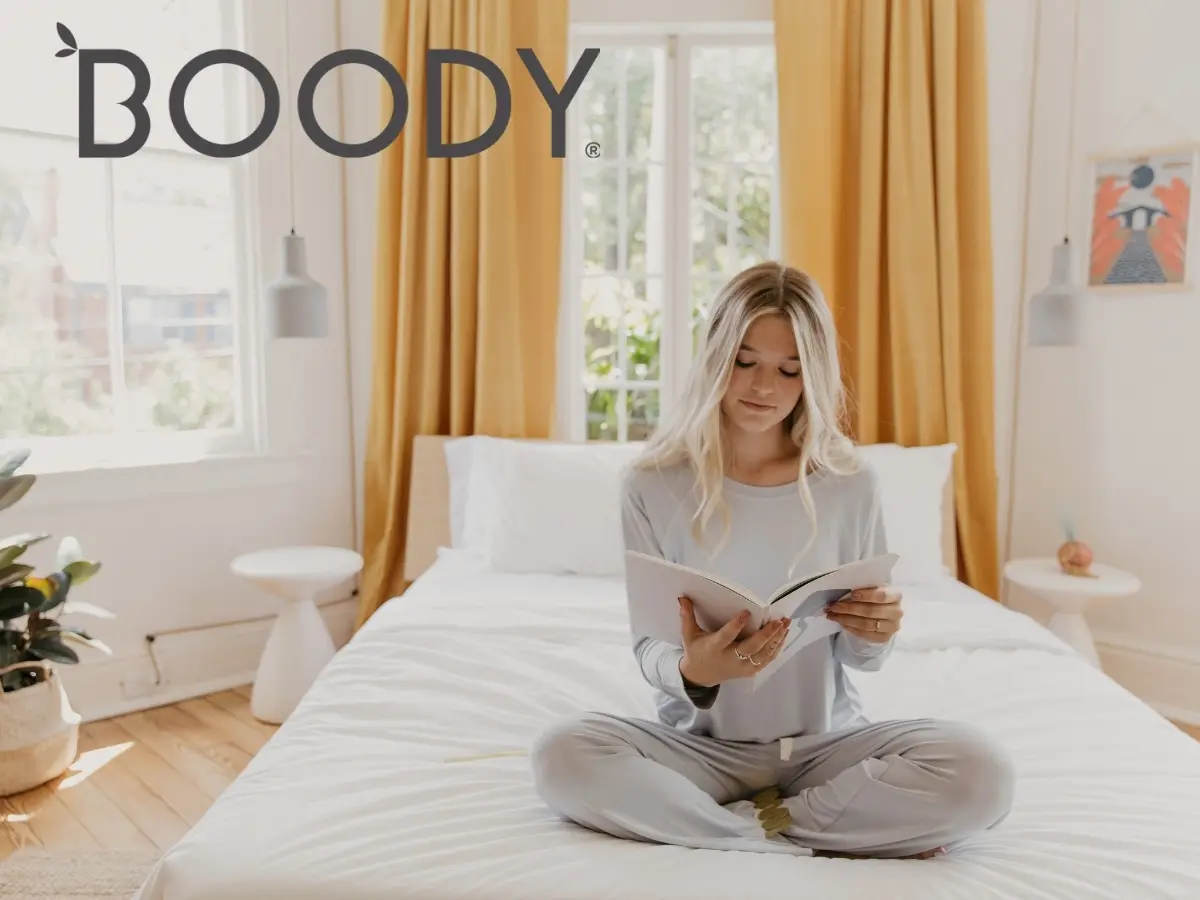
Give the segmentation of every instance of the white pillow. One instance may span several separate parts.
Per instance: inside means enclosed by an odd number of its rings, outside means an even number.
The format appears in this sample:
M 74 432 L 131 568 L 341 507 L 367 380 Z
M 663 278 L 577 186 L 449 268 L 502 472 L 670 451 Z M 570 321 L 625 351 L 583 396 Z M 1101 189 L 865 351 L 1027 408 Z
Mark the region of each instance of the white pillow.
M 620 576 L 624 570 L 624 545 L 621 525 L 620 490 L 625 467 L 644 448 L 641 443 L 592 442 L 588 443 L 533 442 L 485 438 L 472 445 L 466 499 L 462 520 L 462 547 L 481 556 L 492 571 L 503 572 Z
M 859 446 L 860 456 L 873 467 L 879 476 L 881 487 L 884 525 L 887 535 L 888 550 L 900 555 L 892 576 L 897 583 L 935 582 L 951 573 L 943 558 L 942 501 L 947 480 L 951 474 L 954 455 L 957 449 L 956 444 L 916 447 L 906 447 L 896 444 L 875 444 Z
M 451 537 L 450 544 L 451 548 L 462 548 L 464 544 L 464 532 L 471 463 L 475 448 L 490 439 L 482 436 L 463 436 L 444 441 L 443 446 L 449 479 L 449 512 Z

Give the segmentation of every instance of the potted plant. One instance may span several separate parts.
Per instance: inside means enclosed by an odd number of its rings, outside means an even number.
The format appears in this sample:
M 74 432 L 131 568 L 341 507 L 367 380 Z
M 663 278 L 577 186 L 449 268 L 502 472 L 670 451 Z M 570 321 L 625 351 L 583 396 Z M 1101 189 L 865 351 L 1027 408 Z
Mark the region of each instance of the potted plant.
M 108 648 L 81 629 L 61 623 L 61 614 L 78 611 L 106 614 L 102 609 L 68 602 L 69 591 L 97 573 L 101 564 L 84 558 L 78 542 L 69 536 L 60 542 L 53 572 L 40 576 L 20 559 L 28 548 L 49 538 L 49 534 L 25 533 L 0 540 L 0 797 L 27 790 L 57 777 L 73 763 L 77 752 L 79 715 L 72 709 L 54 665 L 78 663 L 80 658 L 70 644 L 89 646 L 107 653 Z M 34 484 L 37 476 L 17 473 L 30 454 L 22 450 L 0 458 L 0 512 L 18 502 Z

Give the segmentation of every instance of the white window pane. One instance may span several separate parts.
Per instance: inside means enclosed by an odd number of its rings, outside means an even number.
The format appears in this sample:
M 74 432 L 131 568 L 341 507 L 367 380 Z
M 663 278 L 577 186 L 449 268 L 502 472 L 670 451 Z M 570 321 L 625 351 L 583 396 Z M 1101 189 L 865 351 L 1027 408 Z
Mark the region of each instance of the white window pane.
M 667 255 L 665 227 L 667 174 L 662 165 L 656 164 L 643 165 L 631 164 L 627 167 L 624 198 L 626 205 L 626 267 L 629 272 L 654 276 L 665 273 Z
M 107 324 L 109 270 L 106 251 L 108 243 L 103 168 L 101 161 L 78 159 L 69 141 L 0 134 L 0 342 L 3 346 L 0 369 L 43 368 L 63 363 L 104 362 L 110 353 Z
M 695 166 L 692 170 L 691 225 L 691 256 L 693 273 L 711 273 L 728 271 L 733 264 L 729 246 L 730 222 L 729 195 L 732 189 L 730 168 L 724 164 Z
M 186 343 L 172 342 L 168 351 L 155 358 L 128 362 L 125 371 L 132 428 L 136 430 L 185 431 L 204 429 L 230 429 L 236 425 L 236 405 L 234 360 L 232 355 L 201 351 Z
M 81 48 L 115 48 L 131 51 L 143 60 L 151 78 L 150 91 L 145 104 L 152 122 L 147 146 L 187 148 L 177 136 L 169 116 L 169 91 L 184 63 L 206 50 L 232 46 L 223 14 L 234 5 L 216 0 L 121 0 L 117 3 L 100 0 L 59 0 L 21 3 L 19 13 L 4 17 L 5 52 L 0 57 L 0 83 L 22 89 L 0 91 L 0 120 L 5 127 L 74 136 L 79 135 L 79 56 L 57 58 L 54 53 L 65 46 L 58 35 L 57 23 L 65 24 Z M 249 134 L 249 127 L 230 133 L 225 96 L 227 81 L 242 91 L 249 91 L 254 84 L 241 68 L 212 66 L 193 81 L 185 100 L 190 123 L 205 139 L 226 143 Z M 100 142 L 123 142 L 135 128 L 133 114 L 118 104 L 130 96 L 135 78 L 123 65 L 108 64 L 95 66 L 96 139 Z
M 580 430 L 589 439 L 639 440 L 651 434 L 669 397 L 662 393 L 665 378 L 675 394 L 704 329 L 711 304 L 722 285 L 738 270 L 773 256 L 777 239 L 776 106 L 774 45 L 754 37 L 739 45 L 722 35 L 706 46 L 703 38 L 681 37 L 676 55 L 663 46 L 605 45 L 585 87 L 576 120 L 581 151 L 587 140 L 600 144 L 600 158 L 575 155 L 581 235 L 575 273 L 582 305 L 581 372 L 583 383 Z M 675 192 L 675 172 L 686 173 L 682 197 Z M 672 77 L 672 68 L 686 61 L 687 78 Z M 664 371 L 663 359 L 671 361 L 671 371 Z
M 731 159 L 737 142 L 736 130 L 737 86 L 733 81 L 732 58 L 734 49 L 726 47 L 698 47 L 692 52 L 690 95 L 692 110 L 692 127 L 693 155 L 695 160 L 724 162 Z
M 736 189 L 736 211 L 738 219 L 737 242 L 737 270 L 762 262 L 767 258 L 770 251 L 773 170 L 769 166 L 752 164 L 735 168 L 734 178 Z
M 587 440 L 619 440 L 618 405 L 623 391 L 608 389 L 594 389 L 586 392 L 587 423 L 586 436 Z
M 584 271 L 589 274 L 616 270 L 619 265 L 619 207 L 622 200 L 619 189 L 619 173 L 616 166 L 601 163 L 587 165 L 582 175 L 582 188 L 580 202 L 583 218 L 584 237 L 583 258 Z
M 626 298 L 624 311 L 626 376 L 631 381 L 650 381 L 659 379 L 661 375 L 660 361 L 662 333 L 663 279 L 656 277 L 633 282 Z
M 659 391 L 655 389 L 635 389 L 628 392 L 626 410 L 627 433 L 626 439 L 630 441 L 643 441 L 649 438 L 659 422 Z
M 227 165 L 199 158 L 142 156 L 114 163 L 114 213 L 116 225 L 116 272 L 122 295 L 126 383 L 131 427 L 179 430 L 235 426 L 237 386 L 232 365 L 238 288 L 236 213 L 233 173 Z
M 54 437 L 111 432 L 114 428 L 113 397 L 110 367 L 104 364 L 71 368 L 19 371 L 0 371 L 0 438 Z M 0 348 L 6 351 L 12 346 L 9 335 L 0 330 Z
M 591 383 L 610 380 L 619 374 L 618 345 L 618 329 L 621 323 L 626 293 L 629 289 L 626 281 L 613 275 L 584 277 L 581 292 L 583 311 L 585 360 L 584 371 L 585 380 Z
M 232 169 L 225 163 L 199 158 L 142 155 L 114 162 L 114 209 L 117 276 L 122 285 L 205 293 L 230 293 L 237 277 L 236 210 Z
M 737 48 L 732 51 L 733 80 L 737 87 L 736 105 L 738 116 L 734 159 L 739 162 L 767 162 L 775 155 L 776 86 L 775 55 L 772 43 L 752 46 Z
M 666 93 L 666 53 L 662 47 L 634 47 L 623 50 L 626 118 L 625 156 L 634 162 L 665 162 L 668 113 Z
M 580 148 L 592 141 L 600 146 L 601 157 L 619 158 L 620 153 L 618 137 L 619 124 L 618 91 L 622 58 L 614 48 L 604 47 L 596 58 L 572 104 L 572 110 L 578 110 L 579 140 Z M 571 61 L 572 67 L 578 59 L 578 53 Z

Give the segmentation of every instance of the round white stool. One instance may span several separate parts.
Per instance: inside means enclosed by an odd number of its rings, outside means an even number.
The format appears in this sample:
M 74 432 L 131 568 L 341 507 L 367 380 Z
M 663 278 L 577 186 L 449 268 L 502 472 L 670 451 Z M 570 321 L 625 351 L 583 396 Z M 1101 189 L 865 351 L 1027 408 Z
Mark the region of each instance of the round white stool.
M 251 712 L 258 720 L 280 725 L 295 708 L 335 652 L 334 644 L 314 601 L 316 594 L 353 576 L 361 570 L 364 561 L 357 552 L 342 548 L 318 546 L 293 546 L 265 550 L 238 556 L 231 564 L 231 572 L 252 582 L 265 591 L 285 601 L 268 637 L 252 689 Z
M 1004 574 L 1008 579 L 1047 601 L 1055 609 L 1046 627 L 1079 652 L 1093 665 L 1099 668 L 1100 662 L 1091 633 L 1083 614 L 1089 601 L 1094 598 L 1112 598 L 1130 595 L 1141 589 L 1140 580 L 1134 575 L 1111 566 L 1092 564 L 1091 571 L 1095 577 L 1072 576 L 1062 570 L 1055 558 L 1034 558 L 1010 561 L 1005 567 Z

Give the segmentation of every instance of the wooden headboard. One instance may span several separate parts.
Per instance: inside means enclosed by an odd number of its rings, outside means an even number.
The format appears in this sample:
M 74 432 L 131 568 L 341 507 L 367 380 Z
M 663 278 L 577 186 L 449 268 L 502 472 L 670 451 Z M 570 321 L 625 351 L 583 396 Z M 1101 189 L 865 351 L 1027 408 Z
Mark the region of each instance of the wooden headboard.
M 438 547 L 450 545 L 449 478 L 442 444 L 451 439 L 447 436 L 417 435 L 413 442 L 412 477 L 408 504 L 403 578 L 412 582 L 436 560 Z M 947 480 L 943 502 L 943 558 L 951 573 L 957 576 L 958 562 L 953 476 Z

